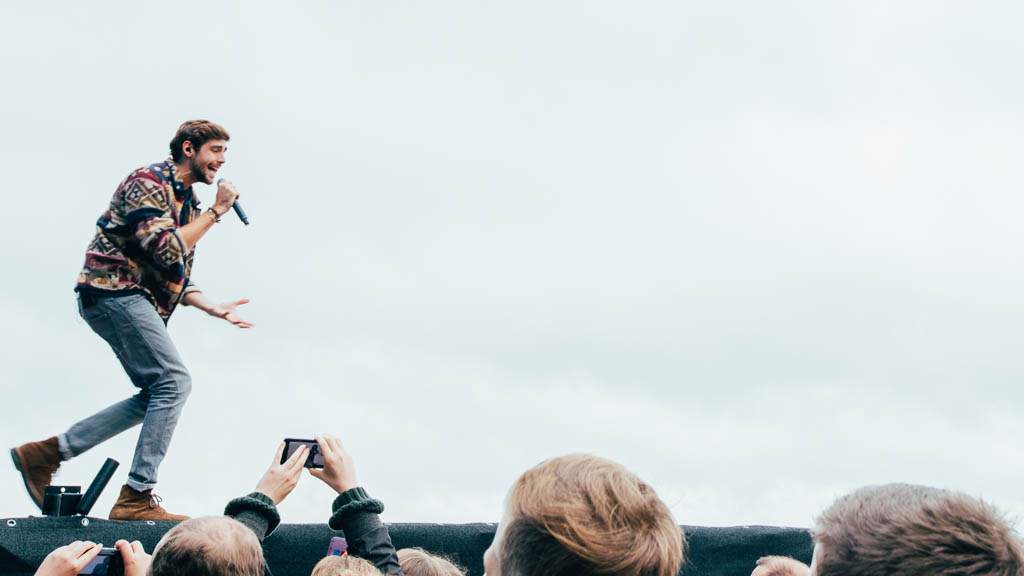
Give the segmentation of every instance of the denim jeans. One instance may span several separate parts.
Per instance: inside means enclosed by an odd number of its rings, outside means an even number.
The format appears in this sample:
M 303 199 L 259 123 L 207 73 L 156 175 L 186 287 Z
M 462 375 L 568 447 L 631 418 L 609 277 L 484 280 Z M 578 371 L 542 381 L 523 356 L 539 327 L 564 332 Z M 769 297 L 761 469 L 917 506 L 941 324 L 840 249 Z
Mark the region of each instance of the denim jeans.
M 159 467 L 167 451 L 184 404 L 191 390 L 191 379 L 168 333 L 165 325 L 152 303 L 142 293 L 133 295 L 101 297 L 94 305 L 83 308 L 79 302 L 80 314 L 90 327 L 110 345 L 135 387 L 139 389 L 138 393 L 76 423 L 64 434 L 58 437 L 61 453 L 66 458 L 71 458 L 138 424 L 142 425 L 127 483 L 133 489 L 143 491 L 155 487 Z

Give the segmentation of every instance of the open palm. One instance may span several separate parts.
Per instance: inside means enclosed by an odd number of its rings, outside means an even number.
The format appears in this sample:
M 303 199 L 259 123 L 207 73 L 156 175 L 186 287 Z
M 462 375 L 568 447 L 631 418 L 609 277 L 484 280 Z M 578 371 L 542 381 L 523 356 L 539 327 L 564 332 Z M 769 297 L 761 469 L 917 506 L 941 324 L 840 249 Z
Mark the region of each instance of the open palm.
M 243 319 L 237 312 L 238 307 L 249 302 L 249 299 L 241 299 L 241 300 L 223 303 L 217 306 L 214 310 L 215 315 L 224 319 L 241 328 L 250 328 L 255 325 Z

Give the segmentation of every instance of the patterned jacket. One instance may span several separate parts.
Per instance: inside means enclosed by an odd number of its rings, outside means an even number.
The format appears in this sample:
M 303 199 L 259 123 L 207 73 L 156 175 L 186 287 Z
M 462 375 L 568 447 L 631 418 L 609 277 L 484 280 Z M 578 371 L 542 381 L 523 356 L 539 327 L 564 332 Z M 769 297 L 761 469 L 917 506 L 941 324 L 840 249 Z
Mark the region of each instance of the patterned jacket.
M 198 217 L 201 212 L 191 187 L 186 188 L 177 177 L 173 161 L 169 159 L 132 172 L 118 187 L 107 210 L 98 218 L 96 235 L 87 248 L 84 266 L 78 277 L 76 291 L 113 295 L 117 293 L 140 292 L 148 296 L 165 323 L 185 294 L 199 289 L 189 283 L 194 251 L 187 251 L 178 229 Z

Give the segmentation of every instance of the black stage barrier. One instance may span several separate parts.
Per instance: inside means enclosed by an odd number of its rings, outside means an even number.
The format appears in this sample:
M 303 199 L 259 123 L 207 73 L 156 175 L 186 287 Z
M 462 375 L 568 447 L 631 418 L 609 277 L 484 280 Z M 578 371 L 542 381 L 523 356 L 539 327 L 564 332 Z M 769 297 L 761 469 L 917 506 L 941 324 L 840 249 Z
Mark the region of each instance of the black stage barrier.
M 122 522 L 80 517 L 31 517 L 0 520 L 0 575 L 23 576 L 32 574 L 47 554 L 55 548 L 76 540 L 90 540 L 111 547 L 117 539 L 140 540 L 150 553 L 159 539 L 174 523 Z M 758 557 L 768 555 L 791 556 L 806 563 L 810 562 L 812 544 L 806 529 L 758 526 L 714 528 L 708 527 L 683 526 L 690 546 L 686 565 L 681 573 L 686 576 L 734 575 L 749 576 Z M 494 536 L 496 524 L 417 524 L 397 523 L 388 526 L 396 548 L 418 547 L 447 556 L 467 569 L 472 576 L 483 575 L 482 555 Z M 274 576 L 308 576 L 316 562 L 326 554 L 331 536 L 344 535 L 323 524 L 282 524 L 264 543 L 265 556 Z

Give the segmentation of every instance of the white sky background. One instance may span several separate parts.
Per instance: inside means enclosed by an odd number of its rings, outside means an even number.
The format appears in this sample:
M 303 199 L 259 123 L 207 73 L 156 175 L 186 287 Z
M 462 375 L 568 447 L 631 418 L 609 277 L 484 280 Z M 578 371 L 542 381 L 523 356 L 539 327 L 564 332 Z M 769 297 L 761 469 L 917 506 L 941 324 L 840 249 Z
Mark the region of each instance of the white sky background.
M 959 489 L 990 499 L 1016 517 L 1024 513 L 1020 345 L 1024 336 L 1020 159 L 1024 150 L 1021 7 L 1015 2 L 745 2 L 580 2 L 164 3 L 37 2 L 4 5 L 0 19 L 4 269 L 0 295 L 4 447 L 46 437 L 134 391 L 111 351 L 76 314 L 72 288 L 97 219 L 120 180 L 135 167 L 161 160 L 178 123 L 196 117 L 217 120 L 233 134 L 224 175 L 236 180 L 253 225 L 244 229 L 231 215 L 201 241 L 193 277 L 213 299 L 253 298 L 245 313 L 258 327 L 246 332 L 184 308 L 169 326 L 195 384 L 157 488 L 171 512 L 217 514 L 228 499 L 253 489 L 280 438 L 334 431 L 355 454 L 363 485 L 387 503 L 387 521 L 498 521 L 503 494 L 521 471 L 547 457 L 583 450 L 621 461 L 657 488 L 682 524 L 807 524 L 833 497 L 866 483 L 909 481 Z M 86 485 L 107 455 L 123 463 L 93 514 L 105 516 L 128 472 L 137 431 L 131 431 L 63 466 L 60 482 Z M 308 476 L 281 508 L 286 522 L 326 522 L 331 491 Z M 0 475 L 0 516 L 36 513 L 9 463 Z M 208 206 L 214 190 L 196 186 Z

